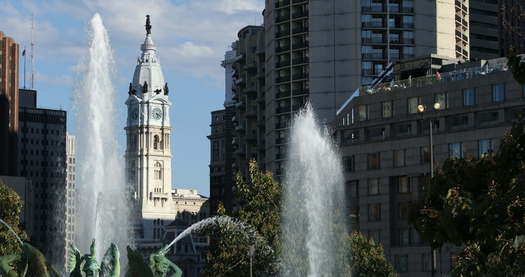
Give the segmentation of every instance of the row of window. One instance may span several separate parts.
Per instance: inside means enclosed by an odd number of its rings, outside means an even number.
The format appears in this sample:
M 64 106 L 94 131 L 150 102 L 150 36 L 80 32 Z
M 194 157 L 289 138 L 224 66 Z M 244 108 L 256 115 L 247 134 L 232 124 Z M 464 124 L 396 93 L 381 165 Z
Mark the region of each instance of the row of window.
M 371 203 L 373 204 L 368 204 L 368 222 L 376 222 L 381 221 L 382 213 L 382 203 Z M 397 208 L 397 212 L 396 216 L 398 220 L 404 220 L 404 221 L 408 220 L 409 212 L 411 203 L 410 205 L 409 201 L 404 203 L 399 203 Z M 407 243 L 403 245 L 409 245 L 408 241 Z M 414 239 L 414 243 L 416 243 L 415 241 Z
M 393 189 L 397 193 L 402 194 L 411 193 L 412 191 L 411 184 L 420 184 L 419 190 L 424 190 L 423 185 L 429 182 L 426 180 L 427 176 L 409 176 L 403 175 L 401 176 L 389 176 L 389 183 L 392 185 L 391 190 Z M 376 177 L 367 179 L 367 194 L 370 196 L 378 195 L 383 193 L 381 178 Z M 359 180 L 352 180 L 347 182 L 346 186 L 347 190 L 351 197 L 359 197 Z
M 365 121 L 370 119 L 369 112 L 369 105 L 364 104 L 357 107 L 357 115 L 353 109 L 342 119 L 343 126 L 354 124 L 357 121 Z M 466 107 L 473 106 L 478 104 L 478 89 L 475 87 L 462 90 L 463 100 L 463 106 Z M 498 103 L 506 100 L 506 83 L 501 83 L 492 85 L 492 103 Z M 434 95 L 434 103 L 438 103 L 440 105 L 436 105 L 432 108 L 441 110 L 449 108 L 448 93 L 438 93 Z M 418 106 L 422 104 L 421 96 L 407 98 L 407 114 L 415 114 L 419 113 Z M 394 112 L 398 109 L 394 109 L 394 105 L 393 101 L 385 101 L 381 103 L 381 118 L 390 118 L 394 116 Z M 525 97 L 525 85 L 522 88 L 522 96 Z
M 478 157 L 483 158 L 493 153 L 494 152 L 492 139 L 484 139 L 478 141 Z M 463 147 L 463 143 L 460 142 L 448 144 L 448 158 L 454 159 L 465 158 L 465 152 Z M 367 154 L 367 169 L 369 170 L 385 168 L 385 165 L 381 163 L 381 152 L 376 152 Z M 399 150 L 393 150 L 393 160 L 392 167 L 403 167 L 407 166 L 407 162 L 406 155 L 407 149 L 401 149 Z M 356 171 L 356 166 L 355 155 L 343 157 L 343 164 L 345 172 L 352 172 Z M 428 146 L 422 146 L 420 150 L 419 160 L 421 164 L 430 162 L 430 152 Z

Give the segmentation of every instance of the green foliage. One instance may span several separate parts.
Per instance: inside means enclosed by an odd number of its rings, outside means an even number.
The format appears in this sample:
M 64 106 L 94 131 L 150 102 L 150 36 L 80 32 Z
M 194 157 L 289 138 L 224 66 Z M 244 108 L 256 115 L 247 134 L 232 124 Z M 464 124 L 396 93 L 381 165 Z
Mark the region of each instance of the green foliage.
M 525 246 L 522 239 L 525 234 L 525 145 L 524 122 L 515 123 L 512 129 L 505 137 L 498 152 L 494 155 L 477 160 L 447 160 L 427 189 L 424 199 L 416 205 L 411 215 L 411 222 L 420 233 L 423 239 L 431 243 L 434 248 L 438 248 L 447 242 L 466 247 L 458 256 L 453 266 L 453 273 L 457 276 L 516 276 L 525 271 Z
M 13 229 L 23 241 L 28 241 L 28 236 L 20 227 L 20 214 L 22 210 L 23 203 L 17 193 L 5 185 L 0 180 L 0 218 L 12 227 Z M 0 256 L 8 255 L 22 252 L 21 246 L 14 235 L 9 231 L 7 227 L 0 223 Z
M 236 176 L 236 197 L 240 205 L 239 209 L 229 215 L 253 227 L 264 239 L 274 252 L 268 255 L 259 250 L 262 246 L 258 246 L 255 253 L 253 263 L 253 270 L 254 276 L 267 276 L 277 273 L 276 262 L 279 256 L 280 242 L 280 207 L 281 185 L 275 181 L 270 173 L 264 173 L 259 170 L 255 161 L 251 161 L 249 167 L 249 173 L 248 180 L 244 180 L 240 174 Z M 249 252 L 253 241 L 247 240 L 245 235 L 241 233 L 233 226 L 227 226 L 216 229 L 210 236 L 212 240 L 207 258 L 207 276 L 223 277 L 236 276 L 249 276 L 250 257 Z M 224 208 L 221 204 L 218 211 L 218 215 L 227 215 Z
M 508 58 L 508 66 L 509 66 L 514 77 L 516 81 L 522 85 L 524 85 L 525 83 L 525 64 L 522 60 L 520 56 L 517 56 L 515 52 L 511 49 L 510 54 Z
M 349 258 L 349 264 L 352 270 L 348 270 L 348 273 L 353 272 L 353 275 L 348 274 L 347 276 L 362 277 L 393 277 L 398 276 L 395 272 L 393 267 L 387 260 L 384 255 L 384 250 L 381 245 L 376 244 L 374 240 L 368 239 L 358 232 L 355 232 L 348 236 L 345 245 L 348 253 L 350 253 Z

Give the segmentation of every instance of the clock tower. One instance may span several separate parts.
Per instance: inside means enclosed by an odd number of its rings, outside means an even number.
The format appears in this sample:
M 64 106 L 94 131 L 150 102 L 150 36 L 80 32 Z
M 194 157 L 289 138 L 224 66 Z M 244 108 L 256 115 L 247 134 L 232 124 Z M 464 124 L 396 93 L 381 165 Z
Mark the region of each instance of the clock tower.
M 141 54 L 137 61 L 132 82 L 129 85 L 127 104 L 127 122 L 126 127 L 127 145 L 125 157 L 126 161 L 126 171 L 127 179 L 135 205 L 135 211 L 138 218 L 139 225 L 136 238 L 138 242 L 158 241 L 161 237 L 161 229 L 156 227 L 161 222 L 173 220 L 172 199 L 171 166 L 171 130 L 169 113 L 171 104 L 168 97 L 169 93 L 168 85 L 165 81 L 157 54 L 157 49 L 152 41 L 150 18 L 148 14 L 146 22 L 146 36 L 144 42 L 141 46 Z

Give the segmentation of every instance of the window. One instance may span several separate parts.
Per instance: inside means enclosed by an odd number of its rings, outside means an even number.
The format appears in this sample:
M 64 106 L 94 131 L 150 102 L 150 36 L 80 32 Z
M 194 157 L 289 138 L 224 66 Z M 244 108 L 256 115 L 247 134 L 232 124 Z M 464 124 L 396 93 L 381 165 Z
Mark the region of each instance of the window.
M 421 261 L 422 269 L 420 269 L 424 272 L 431 272 L 432 264 L 432 260 L 431 262 L 432 257 L 431 253 L 422 253 L 421 256 Z
M 395 186 L 396 184 L 398 193 L 409 193 L 410 191 L 410 180 L 408 176 L 397 176 L 395 177 L 394 178 L 394 184 Z
M 492 154 L 493 152 L 492 140 L 488 139 L 484 139 L 486 140 L 479 140 L 478 147 L 479 151 L 478 152 L 479 158 L 484 158 Z
M 348 195 L 349 193 L 349 197 L 359 197 L 359 181 L 357 180 L 352 180 L 347 182 L 346 181 L 347 190 Z
M 385 101 L 387 102 L 382 102 L 382 117 L 385 118 L 391 118 L 393 115 L 393 105 L 392 101 Z
M 394 255 L 394 265 L 396 269 L 397 272 L 407 272 L 408 270 L 408 255 Z
M 159 141 L 160 143 L 159 138 L 159 137 L 160 136 L 156 135 L 154 137 L 154 149 L 157 150 L 159 149 Z
M 454 159 L 459 159 L 464 157 L 463 152 L 463 147 L 462 143 L 451 143 L 453 144 L 449 144 L 449 158 Z
M 359 121 L 364 121 L 368 119 L 368 109 L 367 105 L 360 105 L 358 108 L 358 115 Z
M 380 192 L 380 179 L 378 178 L 370 178 L 372 179 L 368 179 L 368 194 L 371 195 L 378 195 Z
M 505 94 L 506 88 L 504 83 L 500 84 L 496 84 L 492 86 L 492 98 L 493 102 L 501 102 L 505 100 Z
M 424 147 L 420 147 L 420 161 L 422 164 L 427 163 L 429 163 L 431 158 L 430 155 L 429 147 L 427 146 L 422 146 Z
M 414 47 L 410 47 L 407 46 L 403 47 L 403 57 L 406 58 L 410 58 L 414 57 Z M 404 40 L 409 40 L 404 42 L 405 43 L 413 43 L 413 39 L 408 39 L 404 38 Z M 410 41 L 412 42 L 407 42 Z
M 160 162 L 156 162 L 154 166 L 154 179 L 157 180 L 162 180 L 162 166 Z
M 381 230 L 369 230 L 368 233 L 368 238 L 373 240 L 377 243 L 381 243 Z
M 418 113 L 418 109 L 417 108 L 421 101 L 420 97 L 409 97 L 407 103 L 408 101 L 408 112 L 409 114 L 413 114 Z
M 433 103 L 439 103 L 439 110 L 443 110 L 447 108 L 447 93 L 439 93 L 435 95 L 435 102 Z
M 368 154 L 367 159 L 368 170 L 369 169 L 380 169 L 380 152 L 376 152 L 378 153 L 374 153 Z
M 346 172 L 354 172 L 355 170 L 355 156 L 351 155 L 353 156 L 347 156 L 343 158 L 344 168 Z
M 398 239 L 397 244 L 399 246 L 406 246 L 410 245 L 410 232 L 408 228 L 402 228 L 397 230 L 397 234 L 398 236 L 397 241 Z
M 374 204 L 369 204 L 368 207 L 368 220 L 371 221 L 380 221 L 381 219 L 381 205 L 380 203 L 376 203 Z
M 399 206 L 399 219 L 402 220 L 408 220 L 409 210 L 410 203 L 400 203 Z
M 471 106 L 476 105 L 477 101 L 477 90 L 478 89 L 474 88 L 463 89 L 464 106 Z
M 359 141 L 359 130 L 344 130 L 342 134 L 342 144 L 345 145 L 350 145 Z
M 393 153 L 394 158 L 393 156 L 394 167 L 402 167 L 406 166 L 406 162 L 405 155 L 406 151 L 404 149 L 402 150 L 394 150 Z

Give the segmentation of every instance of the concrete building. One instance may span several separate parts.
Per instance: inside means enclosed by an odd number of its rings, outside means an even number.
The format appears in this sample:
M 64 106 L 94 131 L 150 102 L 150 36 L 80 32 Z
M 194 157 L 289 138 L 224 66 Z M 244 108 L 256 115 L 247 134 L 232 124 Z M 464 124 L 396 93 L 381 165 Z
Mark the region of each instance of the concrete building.
M 66 245 L 72 245 L 75 240 L 75 234 L 76 196 L 76 144 L 75 142 L 77 137 L 67 134 L 66 145 L 66 210 Z M 67 254 L 66 259 L 67 261 Z
M 307 99 L 311 102 L 322 122 L 328 122 L 335 118 L 337 108 L 362 84 L 369 83 L 385 69 L 391 62 L 416 56 L 435 54 L 467 61 L 469 57 L 469 48 L 468 37 L 469 31 L 468 0 L 417 1 L 409 0 L 369 0 L 357 1 L 335 0 L 330 1 L 318 0 L 268 0 L 264 11 L 266 56 L 266 167 L 278 176 L 282 176 L 288 133 L 288 127 L 292 114 L 303 106 Z
M 381 84 L 373 88 L 366 87 L 347 101 L 332 124 L 342 153 L 345 173 L 348 204 L 348 215 L 356 219 L 354 228 L 383 245 L 387 256 L 402 277 L 415 276 L 431 276 L 431 257 L 429 245 L 421 240 L 418 234 L 408 223 L 409 204 L 421 197 L 430 174 L 430 155 L 429 134 L 430 124 L 433 124 L 433 141 L 434 171 L 446 158 L 480 158 L 497 150 L 505 133 L 511 126 L 512 121 L 525 112 L 525 89 L 515 81 L 504 58 L 459 64 L 443 59 L 436 63 L 414 61 L 398 67 L 400 71 L 423 72 L 420 76 L 407 79 L 399 79 L 407 74 L 397 72 L 395 81 Z M 457 249 L 445 245 L 437 255 L 437 276 L 450 276 L 450 266 Z M 426 110 L 418 113 L 417 105 L 423 105 Z M 425 74 L 439 69 L 440 74 Z
M 248 172 L 248 164 L 250 160 L 258 160 L 260 168 L 264 169 L 265 155 L 265 75 L 264 28 L 261 26 L 246 26 L 238 32 L 238 41 L 234 44 L 237 57 L 233 65 L 233 90 L 234 116 L 232 120 L 234 128 L 232 143 L 233 147 L 233 174 L 240 172 L 243 176 L 247 176 Z
M 470 49 L 471 59 L 475 60 L 496 58 L 501 56 L 500 45 L 500 7 L 499 0 L 493 0 L 489 1 L 483 0 L 470 0 L 469 6 L 470 20 Z
M 210 216 L 208 198 L 198 194 L 198 190 L 178 189 L 173 191 L 173 198 L 177 206 L 177 216 L 175 220 L 170 223 L 164 228 L 166 233 L 165 238 L 165 243 L 171 242 L 175 237 L 193 224 Z M 209 244 L 209 238 L 205 236 L 201 236 L 193 234 L 177 242 L 168 254 L 168 258 L 180 267 L 183 272 L 183 276 L 194 277 L 202 276 L 205 267 L 206 255 Z
M 65 111 L 58 110 L 42 109 L 35 106 L 21 106 L 19 108 L 19 123 L 20 129 L 19 142 L 19 168 L 21 176 L 31 180 L 30 194 L 33 201 L 32 228 L 27 230 L 31 238 L 32 244 L 42 251 L 46 257 L 58 268 L 62 268 L 65 262 L 66 250 L 66 229 L 67 193 L 66 170 L 67 166 L 66 143 L 66 131 L 67 115 Z M 37 93 L 34 91 L 28 91 L 21 90 L 20 93 Z M 20 104 L 28 104 L 24 102 Z
M 18 151 L 17 142 L 18 144 L 19 120 L 19 114 L 18 110 L 19 104 L 18 90 L 19 84 L 19 45 L 11 38 L 0 32 L 0 175 L 18 176 L 18 156 L 17 158 Z
M 210 205 L 210 214 L 215 215 L 221 202 L 227 210 L 231 211 L 233 208 L 233 182 L 234 182 L 232 165 L 233 163 L 233 150 L 232 139 L 233 125 L 232 120 L 234 112 L 232 107 L 226 107 L 225 109 L 211 112 L 211 134 L 207 137 L 210 141 Z

